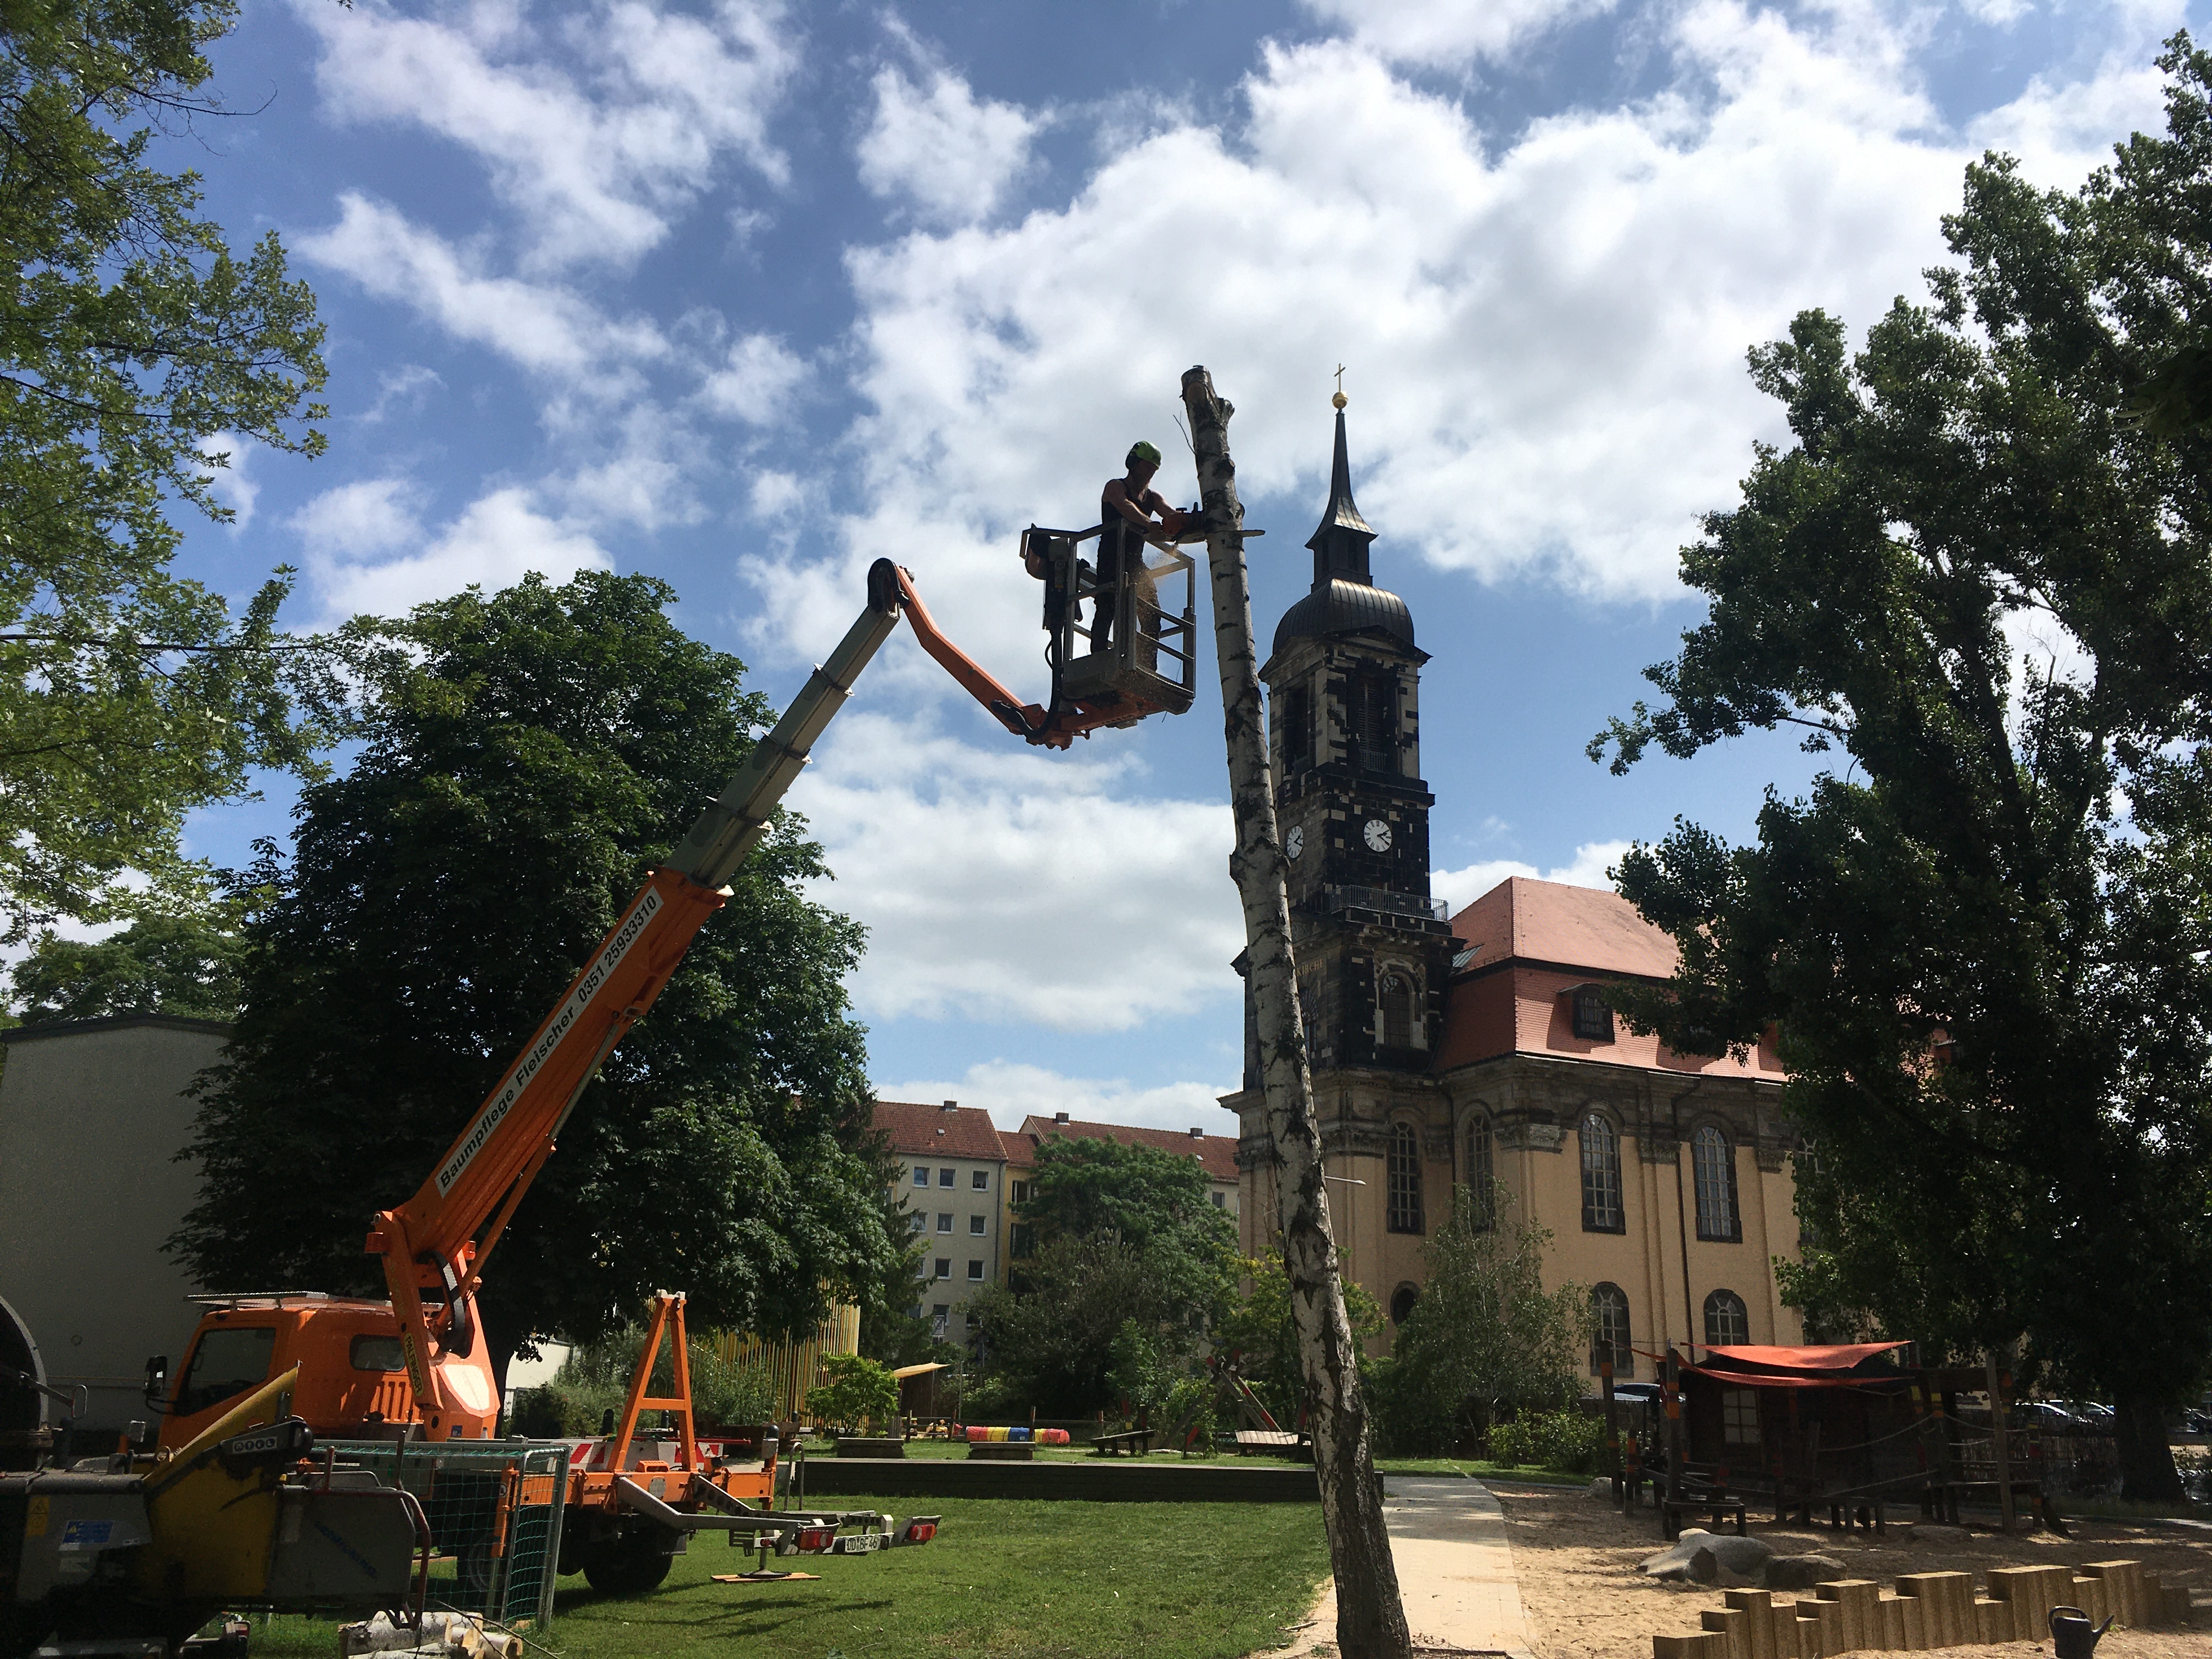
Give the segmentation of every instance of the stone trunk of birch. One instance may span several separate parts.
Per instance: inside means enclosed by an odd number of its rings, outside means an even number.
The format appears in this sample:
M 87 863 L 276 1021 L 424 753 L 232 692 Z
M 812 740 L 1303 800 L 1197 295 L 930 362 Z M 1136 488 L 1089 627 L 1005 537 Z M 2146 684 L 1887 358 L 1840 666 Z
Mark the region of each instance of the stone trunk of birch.
M 1238 500 L 1225 429 L 1234 408 L 1217 395 L 1206 369 L 1196 366 L 1182 379 L 1207 527 L 1210 584 L 1236 835 L 1231 867 L 1242 899 L 1249 954 L 1249 981 L 1256 1008 L 1261 1075 L 1287 1274 L 1304 1380 L 1313 1406 L 1312 1439 L 1338 1599 L 1338 1645 L 1345 1659 L 1407 1659 L 1411 1645 L 1374 1472 L 1370 1422 L 1358 1372 L 1358 1352 L 1346 1310 L 1332 1231 L 1291 955 L 1286 877 L 1272 793 Z

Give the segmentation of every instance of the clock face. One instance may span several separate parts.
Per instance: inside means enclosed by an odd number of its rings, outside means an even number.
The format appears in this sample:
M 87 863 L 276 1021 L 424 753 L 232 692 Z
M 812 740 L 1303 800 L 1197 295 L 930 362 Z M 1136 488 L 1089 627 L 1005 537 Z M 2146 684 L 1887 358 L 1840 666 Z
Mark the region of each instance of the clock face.
M 1389 824 L 1380 818 L 1371 818 L 1364 824 L 1364 836 L 1366 845 L 1372 850 L 1378 853 L 1387 851 L 1392 844 L 1392 832 Z
M 1304 826 L 1293 825 L 1288 830 L 1284 842 L 1285 853 L 1291 860 L 1296 861 L 1302 854 L 1304 843 Z

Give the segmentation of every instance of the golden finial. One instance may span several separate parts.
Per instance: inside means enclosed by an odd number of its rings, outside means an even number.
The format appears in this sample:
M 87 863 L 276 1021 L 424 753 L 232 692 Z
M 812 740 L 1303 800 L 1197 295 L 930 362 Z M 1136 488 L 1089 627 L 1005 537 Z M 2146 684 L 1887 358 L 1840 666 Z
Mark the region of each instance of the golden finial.
M 1344 365 L 1339 364 L 1334 371 L 1338 387 L 1331 400 L 1334 407 L 1340 411 L 1346 408 L 1348 401 L 1342 389 L 1342 377 L 1346 370 Z

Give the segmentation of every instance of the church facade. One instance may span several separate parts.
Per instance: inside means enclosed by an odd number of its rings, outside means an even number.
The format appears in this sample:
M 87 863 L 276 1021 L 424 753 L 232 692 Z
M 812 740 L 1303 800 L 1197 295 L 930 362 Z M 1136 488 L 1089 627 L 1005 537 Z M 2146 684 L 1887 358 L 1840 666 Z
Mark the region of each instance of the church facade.
M 1779 1115 L 1782 1071 L 1770 1049 L 1740 1060 L 1680 1055 L 1621 1026 L 1603 997 L 1608 982 L 1663 981 L 1674 965 L 1674 944 L 1613 893 L 1513 878 L 1451 916 L 1430 894 L 1428 816 L 1434 801 L 1420 774 L 1419 651 L 1408 606 L 1373 580 L 1370 549 L 1376 537 L 1353 501 L 1344 413 L 1338 411 L 1328 507 L 1312 539 L 1314 584 L 1282 617 L 1261 674 L 1268 693 L 1271 768 L 1289 875 L 1294 953 L 1335 1234 L 1348 1271 L 1400 1322 L 1419 1297 L 1428 1235 L 1448 1216 L 1457 1188 L 1502 1184 L 1515 1212 L 1551 1230 L 1545 1282 L 1589 1286 L 1595 1320 L 1590 1373 L 1609 1354 L 1620 1378 L 1654 1375 L 1648 1354 L 1668 1344 L 1799 1343 L 1802 1326 L 1779 1296 L 1772 1261 L 1797 1251 L 1789 1156 L 1796 1143 Z M 1250 1255 L 1277 1247 L 1279 1232 L 1257 1071 L 1256 1023 L 1247 993 L 1244 1085 L 1220 1103 L 1238 1115 L 1242 1243 Z

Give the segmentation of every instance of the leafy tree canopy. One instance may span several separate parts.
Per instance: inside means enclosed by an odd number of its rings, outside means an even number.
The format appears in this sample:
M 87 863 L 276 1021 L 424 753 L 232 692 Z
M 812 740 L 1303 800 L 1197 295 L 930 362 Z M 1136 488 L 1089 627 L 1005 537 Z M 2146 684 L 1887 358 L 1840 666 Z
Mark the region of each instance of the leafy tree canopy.
M 1457 1190 L 1450 1216 L 1424 1247 L 1426 1276 L 1419 1298 L 1400 1327 L 1390 1365 L 1377 1386 L 1381 1414 L 1393 1445 L 1402 1450 L 1437 1450 L 1510 1413 L 1557 1410 L 1579 1397 L 1589 1327 L 1589 1288 L 1569 1283 L 1547 1291 L 1542 1282 L 1543 1257 L 1553 1235 L 1537 1223 L 1515 1216 L 1511 1190 L 1494 1182 L 1486 1202 L 1478 1203 L 1465 1187 Z
M 2212 1358 L 2212 1219 L 2206 1212 L 2212 1142 L 2212 906 L 2205 879 L 2212 830 L 2211 435 L 2148 430 L 2130 404 L 2212 311 L 2212 60 L 2180 34 L 2166 48 L 2166 131 L 2134 137 L 2078 191 L 2038 191 L 1996 155 L 1967 169 L 1963 208 L 1942 227 L 1957 262 L 1929 273 L 1929 303 L 1897 302 L 1850 351 L 1841 321 L 1815 310 L 1750 357 L 1755 381 L 1786 410 L 1793 441 L 1758 448 L 1740 507 L 1709 515 L 1682 574 L 1711 604 L 1677 658 L 1647 672 L 1667 701 L 1615 722 L 1591 747 L 1625 770 L 1652 744 L 1684 757 L 1749 728 L 1796 727 L 1809 748 L 1848 757 L 1796 801 L 1768 797 L 1754 846 L 1732 847 L 1692 823 L 1623 860 L 1620 890 L 1683 945 L 1673 985 L 1620 998 L 1632 1022 L 1692 1052 L 1744 1044 L 1777 1027 L 1790 1111 L 1815 1154 L 1797 1161 L 1799 1205 L 1812 1245 L 1790 1292 L 1830 1330 L 1862 1322 L 1960 1358 L 2012 1344 L 2118 1407 L 2128 1496 L 2179 1493 L 2160 1413 L 2201 1381 Z
M 236 1018 L 240 1000 L 245 941 L 222 910 L 143 916 L 125 931 L 95 943 L 72 941 L 48 933 L 9 975 L 21 1018 L 25 1024 L 156 1012 L 222 1021 Z
M 1213 1333 L 1216 1350 L 1228 1356 L 1278 1423 L 1287 1428 L 1297 1425 L 1305 1393 L 1287 1273 L 1279 1250 L 1239 1262 L 1243 1290 Z M 1363 1353 L 1386 1332 L 1387 1322 L 1380 1303 L 1354 1279 L 1346 1278 L 1342 1288 L 1356 1350 Z
M 1036 1238 L 1108 1237 L 1136 1247 L 1194 1231 L 1200 1237 L 1233 1239 L 1234 1226 L 1224 1212 L 1211 1205 L 1209 1183 L 1201 1164 L 1194 1156 L 1176 1156 L 1145 1145 L 1127 1145 L 1104 1139 L 1061 1138 L 1040 1145 L 1028 1198 L 1016 1212 Z
M 98 920 L 132 908 L 126 869 L 151 878 L 155 893 L 191 878 L 177 844 L 188 811 L 245 791 L 253 767 L 313 769 L 312 757 L 342 717 L 328 641 L 288 640 L 275 627 L 290 574 L 282 570 L 234 618 L 222 597 L 168 570 L 180 534 L 167 513 L 172 499 L 227 521 L 211 480 L 241 442 L 313 455 L 324 371 L 312 293 L 291 278 L 273 233 L 240 258 L 199 209 L 198 175 L 161 171 L 149 161 L 156 126 L 215 113 L 204 48 L 233 25 L 228 0 L 9 0 L 0 6 L 0 914 L 11 944 L 55 916 Z
M 382 1281 L 361 1244 L 369 1217 L 414 1191 L 653 865 L 742 761 L 772 710 L 742 686 L 740 662 L 684 636 L 663 615 L 674 593 L 653 579 L 587 574 L 559 588 L 536 576 L 494 596 L 472 591 L 365 632 L 365 746 L 350 772 L 302 793 L 294 854 L 268 849 L 253 880 L 271 896 L 248 927 L 244 1006 L 228 1054 L 204 1082 L 195 1152 L 205 1171 L 203 1195 L 173 1242 L 204 1284 L 376 1291 Z M 609 1057 L 491 1259 L 481 1303 L 497 1354 L 533 1332 L 589 1340 L 620 1326 L 660 1285 L 688 1291 L 692 1322 L 778 1333 L 809 1328 L 836 1295 L 857 1296 L 896 1264 L 881 1200 L 890 1174 L 870 1133 L 862 1030 L 848 1018 L 842 980 L 861 950 L 861 929 L 801 896 L 798 883 L 827 872 L 799 820 L 785 816 L 746 865 L 648 1016 Z

